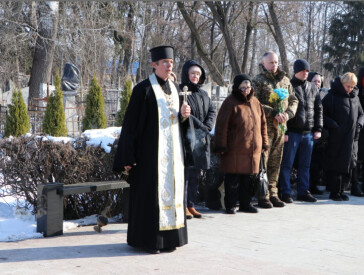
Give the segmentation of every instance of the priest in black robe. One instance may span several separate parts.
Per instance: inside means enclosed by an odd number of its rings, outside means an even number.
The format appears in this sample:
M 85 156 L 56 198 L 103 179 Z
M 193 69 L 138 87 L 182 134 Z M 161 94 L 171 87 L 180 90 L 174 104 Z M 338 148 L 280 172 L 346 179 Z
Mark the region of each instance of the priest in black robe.
M 172 81 L 168 79 L 173 67 L 173 48 L 169 46 L 162 46 L 151 49 L 153 72 L 149 77 L 138 84 L 134 88 L 125 114 L 118 146 L 114 161 L 114 171 L 125 171 L 129 172 L 130 193 L 128 230 L 127 235 L 127 241 L 130 246 L 144 249 L 149 252 L 156 254 L 165 251 L 169 252 L 187 243 L 187 232 L 185 216 L 184 195 L 184 152 L 180 127 L 183 121 L 187 122 L 190 112 L 190 106 L 180 103 L 178 88 Z

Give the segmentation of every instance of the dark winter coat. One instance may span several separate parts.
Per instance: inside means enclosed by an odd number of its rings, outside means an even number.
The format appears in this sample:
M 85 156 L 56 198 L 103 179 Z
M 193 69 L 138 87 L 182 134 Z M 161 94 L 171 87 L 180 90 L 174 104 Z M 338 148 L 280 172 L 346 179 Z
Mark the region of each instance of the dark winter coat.
M 200 88 L 205 80 L 205 71 L 196 61 L 190 60 L 185 63 L 182 69 L 180 89 L 183 90 L 184 85 L 188 87 L 188 89 L 192 94 L 187 96 L 187 100 L 188 104 L 191 108 L 191 114 L 188 122 L 183 124 L 183 133 L 185 140 L 186 153 L 188 154 L 187 159 L 192 157 L 195 168 L 204 169 L 210 169 L 210 137 L 209 133 L 212 129 L 214 125 L 216 117 L 216 112 L 211 100 L 206 91 L 205 91 Z M 201 68 L 202 73 L 198 84 L 191 83 L 189 80 L 188 71 L 191 66 L 197 66 Z
M 360 129 L 363 127 L 364 121 L 364 114 L 358 98 L 358 89 L 356 88 L 349 94 L 346 92 L 338 76 L 331 85 L 331 89 L 327 96 L 322 100 L 324 117 L 324 125 L 329 131 L 328 143 L 324 159 L 324 166 L 326 171 L 334 171 L 340 173 L 349 173 L 349 171 L 353 166 L 353 156 L 356 152 L 353 150 L 354 144 L 354 139 L 358 137 Z
M 288 131 L 299 133 L 322 131 L 323 125 L 323 121 L 322 106 L 320 96 L 317 87 L 313 84 L 307 81 L 302 81 L 294 77 L 290 80 L 295 93 L 295 95 L 298 100 L 298 105 L 296 113 L 294 117 L 287 122 Z
M 359 90 L 359 96 L 362 107 L 364 107 L 364 67 L 361 67 L 359 71 L 358 78 L 358 82 L 357 86 Z
M 217 117 L 214 139 L 215 143 L 215 152 L 224 153 L 220 155 L 220 168 L 224 173 L 241 174 L 257 174 L 259 170 L 260 159 L 263 145 L 267 148 L 268 144 L 267 124 L 263 108 L 259 101 L 254 95 L 254 89 L 252 88 L 251 92 L 246 99 L 240 95 L 234 92 L 226 98 L 222 104 Z
M 359 90 L 359 97 L 361 104 L 362 108 L 364 108 L 364 67 L 361 67 L 359 71 L 358 78 L 358 82 L 357 86 Z M 358 159 L 363 160 L 364 160 L 364 131 L 361 131 L 360 134 L 358 145 Z

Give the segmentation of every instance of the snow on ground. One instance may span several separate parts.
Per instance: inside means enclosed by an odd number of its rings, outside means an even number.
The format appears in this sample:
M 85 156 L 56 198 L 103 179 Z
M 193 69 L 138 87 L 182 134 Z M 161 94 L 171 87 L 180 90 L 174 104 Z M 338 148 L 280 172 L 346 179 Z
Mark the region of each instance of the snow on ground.
M 11 197 L 7 197 L 5 198 L 0 198 L 0 242 L 6 242 L 19 241 L 32 238 L 41 238 L 44 236 L 42 234 L 36 232 L 36 216 L 31 214 L 31 211 L 25 211 L 22 209 L 17 209 L 16 204 L 16 200 Z M 81 219 L 63 222 L 63 231 L 66 232 L 76 227 L 89 225 L 96 224 L 97 215 L 95 214 Z M 113 221 L 116 219 L 112 219 L 109 221 Z
M 36 231 L 36 227 L 35 216 L 31 215 L 31 213 L 19 210 L 16 206 L 16 201 L 11 198 L 13 197 L 7 197 L 6 200 L 2 198 L 0 200 L 0 242 L 18 241 L 31 238 L 40 238 L 44 236 Z
M 42 234 L 36 232 L 36 216 L 31 214 L 31 210 L 27 211 L 17 208 L 17 203 L 22 203 L 22 201 L 17 201 L 17 199 L 10 196 L 4 198 L 0 198 L 0 242 L 4 242 L 19 241 L 32 238 L 43 238 Z M 120 127 L 109 127 L 111 128 L 89 130 L 85 131 L 82 135 L 88 138 L 87 144 L 93 146 L 97 146 L 101 145 L 105 152 L 109 153 L 111 149 L 110 144 L 114 143 L 115 139 L 119 136 L 121 129 Z M 82 219 L 70 221 L 64 221 L 63 226 L 63 231 L 65 232 L 79 226 L 96 224 L 96 213 L 95 215 L 89 216 Z M 54 137 L 48 136 L 42 138 L 57 142 L 63 142 L 65 143 L 70 142 L 74 139 L 66 137 Z M 113 223 L 121 218 L 121 217 L 116 217 L 108 220 Z M 0 173 L 0 183 L 3 176 Z

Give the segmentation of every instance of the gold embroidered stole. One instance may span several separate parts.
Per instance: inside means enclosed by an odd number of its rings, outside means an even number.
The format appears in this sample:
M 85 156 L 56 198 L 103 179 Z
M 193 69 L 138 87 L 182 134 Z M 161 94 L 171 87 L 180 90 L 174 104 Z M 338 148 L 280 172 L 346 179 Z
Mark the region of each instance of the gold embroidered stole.
M 179 99 L 177 90 L 174 84 L 168 79 L 171 92 L 171 101 L 167 102 L 166 96 L 158 82 L 155 74 L 151 74 L 149 78 L 157 101 L 158 109 L 159 136 L 158 141 L 158 191 L 159 213 L 159 230 L 170 230 L 184 227 L 184 209 L 183 205 L 184 193 L 184 166 L 181 135 L 178 121 Z

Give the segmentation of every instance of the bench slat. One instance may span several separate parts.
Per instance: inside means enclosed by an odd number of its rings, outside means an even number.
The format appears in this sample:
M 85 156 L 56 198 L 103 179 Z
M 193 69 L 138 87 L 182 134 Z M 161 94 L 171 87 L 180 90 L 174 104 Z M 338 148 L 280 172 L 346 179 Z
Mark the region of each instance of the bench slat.
M 57 193 L 62 195 L 65 196 L 75 194 L 85 193 L 95 191 L 102 191 L 118 189 L 129 187 L 129 185 L 126 181 L 120 180 L 120 181 L 98 182 L 89 182 L 73 184 L 68 185 L 64 185 L 63 188 L 59 188 Z

